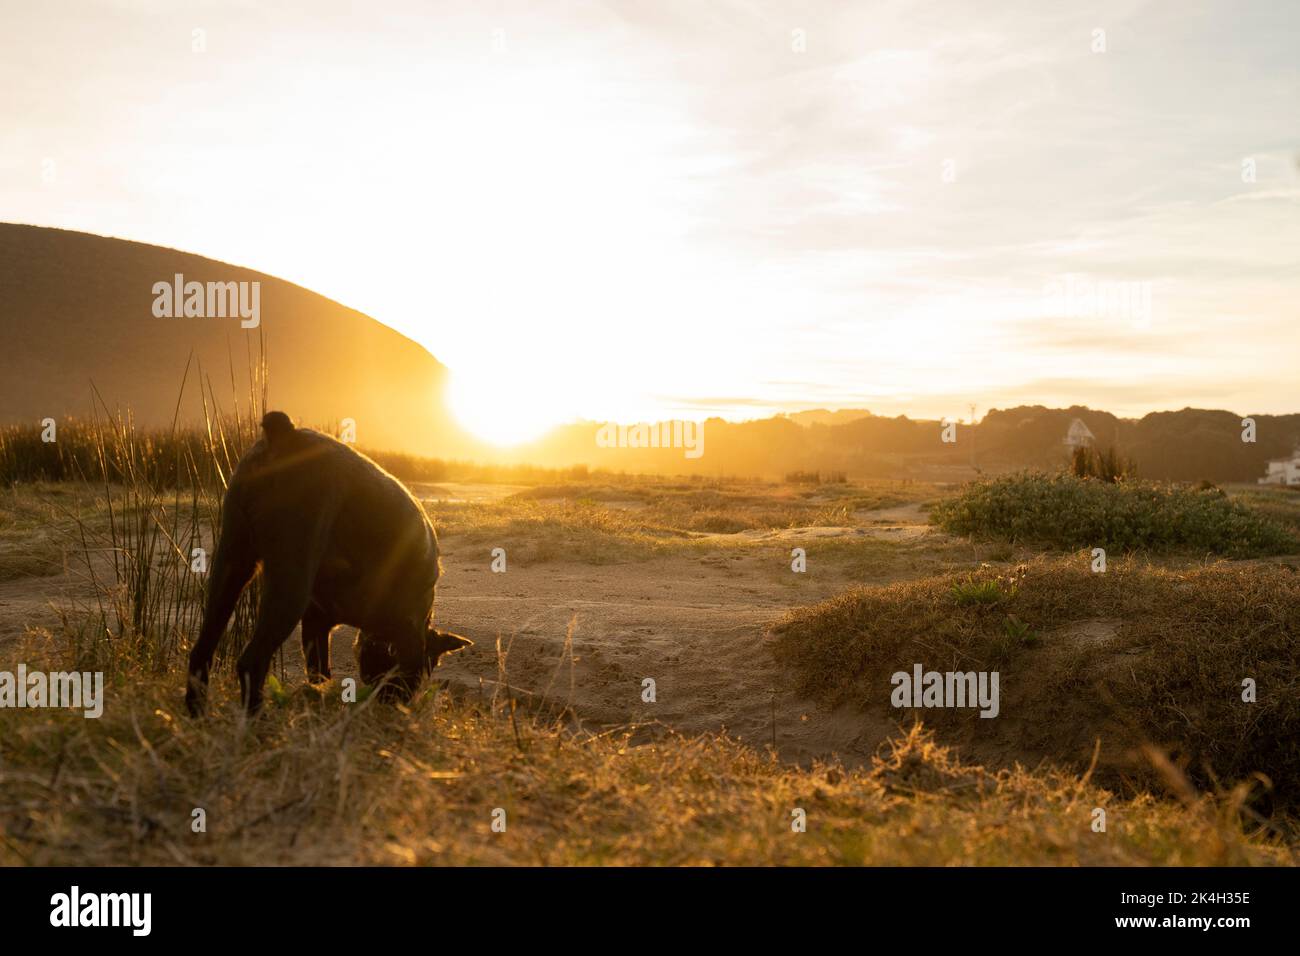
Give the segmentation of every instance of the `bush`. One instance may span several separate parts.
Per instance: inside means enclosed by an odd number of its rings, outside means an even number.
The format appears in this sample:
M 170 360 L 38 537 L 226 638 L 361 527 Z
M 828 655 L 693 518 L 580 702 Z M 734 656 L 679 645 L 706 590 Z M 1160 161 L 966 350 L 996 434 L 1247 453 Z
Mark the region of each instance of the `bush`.
M 1166 774 L 1140 756 L 1147 744 L 1171 758 L 1194 786 L 1212 790 L 1265 773 L 1271 782 L 1273 805 L 1294 810 L 1300 801 L 1300 697 L 1293 692 L 1300 642 L 1300 575 L 1282 565 L 1220 562 L 1183 571 L 1168 571 L 1131 558 L 1113 561 L 1105 574 L 1092 573 L 1086 554 L 1029 562 L 1008 573 L 986 568 L 970 576 L 950 574 L 882 586 L 854 588 L 819 604 L 793 610 L 774 626 L 776 660 L 791 676 L 795 690 L 830 707 L 857 706 L 896 722 L 910 714 L 936 731 L 942 743 L 959 745 L 964 758 L 1035 766 L 1042 760 L 1084 771 L 1094 760 L 1098 778 L 1126 789 L 1169 786 Z M 911 670 L 917 662 L 936 670 L 998 670 L 1002 679 L 1000 719 L 982 720 L 972 708 L 901 710 L 891 706 L 891 673 Z M 1273 690 L 1252 703 L 1242 701 L 1243 677 Z M 1081 627 L 1102 622 L 1111 635 L 1093 638 Z M 998 601 L 968 599 L 973 594 L 1002 596 Z
M 1122 456 L 1112 447 L 1100 452 L 1089 446 L 1075 448 L 1071 462 L 1071 471 L 1074 476 L 1080 478 L 1093 478 L 1112 483 L 1135 476 L 1136 467 L 1132 460 Z
M 819 471 L 794 471 L 785 474 L 784 479 L 787 484 L 844 484 L 847 480 L 847 474 L 843 471 L 828 471 L 824 474 Z
M 1144 549 L 1173 551 L 1180 550 L 1239 557 L 1286 553 L 1300 550 L 1300 543 L 1279 523 L 1214 491 L 1149 482 L 1123 481 L 1112 483 L 1066 475 L 1023 473 L 972 482 L 956 497 L 939 502 L 932 511 L 932 519 L 947 532 L 1070 550 L 1099 547 L 1117 551 Z
M 1003 600 L 1007 595 L 1003 590 L 999 582 L 995 580 L 976 580 L 972 578 L 954 583 L 951 590 L 954 598 L 959 606 L 967 606 L 979 604 L 996 604 Z

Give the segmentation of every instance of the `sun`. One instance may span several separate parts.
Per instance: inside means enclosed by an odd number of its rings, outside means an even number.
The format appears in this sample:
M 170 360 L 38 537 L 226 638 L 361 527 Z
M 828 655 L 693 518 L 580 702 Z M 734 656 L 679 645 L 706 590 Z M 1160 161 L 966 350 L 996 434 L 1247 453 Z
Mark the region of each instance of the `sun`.
M 497 446 L 514 446 L 538 439 L 562 421 L 562 413 L 530 387 L 502 389 L 498 383 L 484 376 L 469 374 L 452 374 L 447 393 L 451 410 L 461 425 L 478 438 Z
M 536 439 L 558 423 L 614 416 L 637 396 L 665 391 L 665 379 L 709 350 L 700 344 L 708 326 L 695 317 L 718 308 L 719 273 L 686 242 L 696 222 L 686 209 L 697 161 L 676 158 L 688 120 L 674 105 L 638 106 L 605 91 L 597 74 L 540 65 L 493 62 L 483 73 L 420 85 L 435 92 L 432 103 L 422 100 L 411 110 L 436 120 L 415 125 L 393 154 L 395 166 L 369 190 L 354 230 L 374 238 L 375 248 L 344 273 L 355 291 L 345 296 L 428 349 L 451 373 L 445 394 L 452 413 L 467 432 L 498 446 L 513 446 Z

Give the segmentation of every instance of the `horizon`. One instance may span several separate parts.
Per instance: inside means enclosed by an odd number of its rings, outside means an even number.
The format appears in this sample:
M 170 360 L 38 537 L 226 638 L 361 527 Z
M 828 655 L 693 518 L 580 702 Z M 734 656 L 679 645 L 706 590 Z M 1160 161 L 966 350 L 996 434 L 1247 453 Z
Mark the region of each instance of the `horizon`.
M 1169 3 L 1110 2 L 1083 12 L 1045 12 L 1026 2 L 974 14 L 951 2 L 865 11 L 770 4 L 626 11 L 603 5 L 539 14 L 513 3 L 487 13 L 459 3 L 433 13 L 405 3 L 360 34 L 338 3 L 302 15 L 262 7 L 97 8 L 70 22 L 45 9 L 13 12 L 0 69 L 9 90 L 1 197 L 10 220 L 164 245 L 276 275 L 364 313 L 418 342 L 451 370 L 453 409 L 476 436 L 510 446 L 568 421 L 753 420 L 818 408 L 869 408 L 875 415 L 966 420 L 969 408 L 1087 405 L 1126 418 L 1187 407 L 1286 415 L 1300 330 L 1293 316 L 1300 243 L 1300 171 L 1293 115 L 1300 79 L 1291 61 L 1300 10 L 1219 3 L 1192 12 Z
M 1121 421 L 1136 422 L 1149 415 L 1178 413 L 1187 411 L 1220 412 L 1236 416 L 1268 415 L 1281 416 L 1300 414 L 1300 410 L 1294 411 L 1266 412 L 1218 407 L 1185 405 L 1180 408 L 1168 407 L 1152 408 L 1135 415 L 1124 415 L 1106 407 L 1081 402 L 1068 405 L 1049 405 L 1039 402 L 1025 401 L 1015 405 L 994 405 L 983 409 L 975 408 L 974 422 L 979 425 L 990 413 L 1011 411 L 1020 408 L 1043 408 L 1049 411 L 1068 411 L 1079 409 L 1113 416 Z M 969 405 L 965 416 L 929 416 L 904 409 L 889 414 L 857 406 L 830 406 L 805 404 L 772 410 L 764 414 L 741 417 L 731 414 L 714 414 L 686 420 L 699 422 L 716 419 L 734 425 L 821 412 L 836 416 L 846 412 L 861 412 L 863 417 L 894 418 L 902 417 L 915 421 L 950 421 L 970 423 Z M 668 418 L 615 420 L 580 416 L 552 424 L 543 432 L 532 438 L 509 442 L 496 442 L 483 438 L 483 444 L 505 450 L 543 442 L 555 431 L 566 427 L 581 426 L 652 424 L 676 420 Z M 33 223 L 0 223 L 8 225 L 73 232 L 97 238 L 140 244 L 139 240 L 45 226 Z M 246 263 L 211 260 L 220 264 L 261 274 L 277 281 L 290 282 Z M 187 255 L 204 256 L 197 252 L 145 243 L 155 247 Z M 409 340 L 427 351 L 427 347 L 413 339 Z M 303 287 L 309 293 L 320 295 L 316 290 Z M 347 304 L 335 302 L 341 307 L 351 309 Z M 406 334 L 386 326 L 406 338 Z M 372 316 L 364 316 L 383 325 Z M 439 360 L 431 351 L 430 357 Z

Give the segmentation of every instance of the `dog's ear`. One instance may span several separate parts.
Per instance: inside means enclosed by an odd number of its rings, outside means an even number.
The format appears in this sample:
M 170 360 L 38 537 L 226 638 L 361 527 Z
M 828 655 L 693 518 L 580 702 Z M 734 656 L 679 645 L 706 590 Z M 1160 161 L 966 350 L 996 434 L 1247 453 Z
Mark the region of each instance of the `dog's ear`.
M 473 645 L 472 641 L 459 635 L 432 628 L 427 633 L 426 646 L 428 656 L 435 662 L 441 654 L 454 652 Z

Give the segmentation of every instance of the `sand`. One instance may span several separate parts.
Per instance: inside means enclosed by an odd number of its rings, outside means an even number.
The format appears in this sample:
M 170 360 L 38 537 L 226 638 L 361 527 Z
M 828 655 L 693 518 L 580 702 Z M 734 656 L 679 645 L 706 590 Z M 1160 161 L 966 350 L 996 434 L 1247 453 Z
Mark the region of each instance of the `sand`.
M 442 539 L 444 572 L 434 613 L 439 626 L 474 639 L 475 647 L 446 657 L 437 677 L 467 692 L 489 696 L 503 689 L 496 646 L 500 639 L 508 683 L 517 700 L 554 713 L 566 708 L 584 725 L 596 729 L 625 724 L 645 724 L 683 732 L 724 731 L 758 747 L 775 743 L 782 758 L 801 761 L 837 753 L 851 763 L 867 758 L 894 724 L 850 706 L 833 711 L 795 695 L 772 659 L 768 630 L 787 609 L 827 598 L 852 583 L 840 573 L 818 575 L 815 561 L 804 574 L 790 571 L 791 543 L 846 536 L 915 537 L 929 532 L 918 509 L 880 511 L 870 529 L 812 528 L 703 537 L 742 539 L 751 546 L 603 566 L 556 560 L 531 565 L 512 561 L 505 573 L 492 573 L 490 549 L 445 535 Z M 78 575 L 65 574 L 0 582 L 0 655 L 28 627 L 54 627 L 59 620 L 55 608 L 90 592 Z M 331 637 L 334 679 L 357 675 L 352 652 L 353 629 L 340 626 Z M 292 685 L 305 681 L 297 632 L 285 643 L 281 668 Z M 490 498 L 497 489 L 441 486 L 437 492 L 463 501 Z M 643 699 L 647 677 L 655 682 L 653 703 Z

